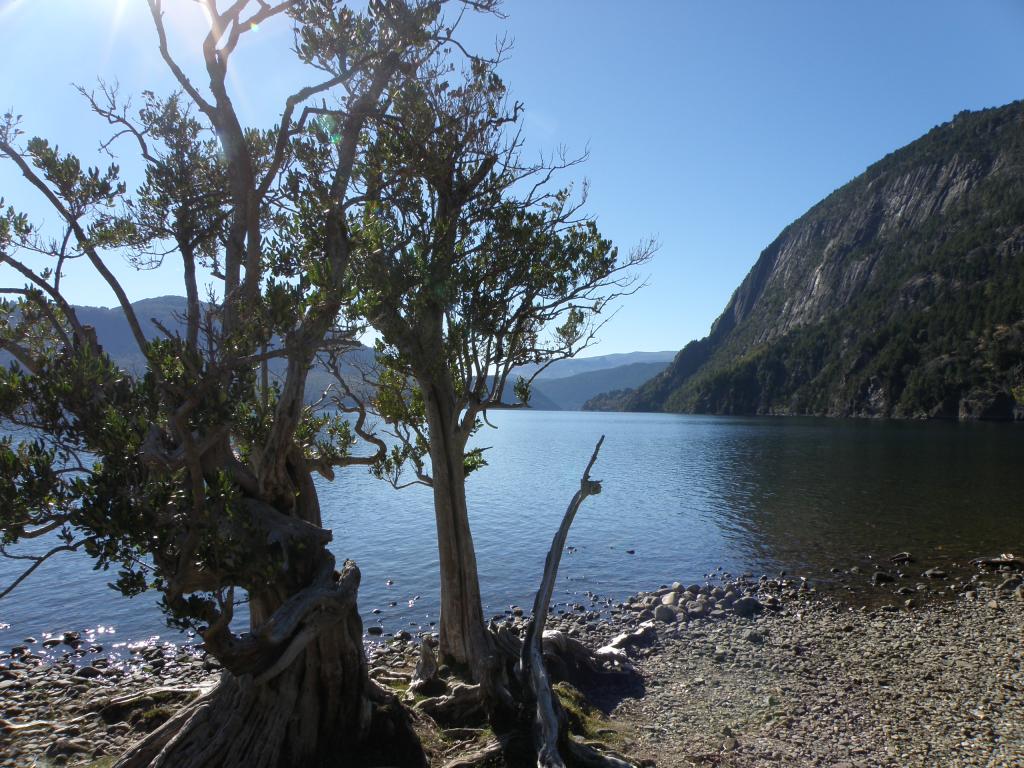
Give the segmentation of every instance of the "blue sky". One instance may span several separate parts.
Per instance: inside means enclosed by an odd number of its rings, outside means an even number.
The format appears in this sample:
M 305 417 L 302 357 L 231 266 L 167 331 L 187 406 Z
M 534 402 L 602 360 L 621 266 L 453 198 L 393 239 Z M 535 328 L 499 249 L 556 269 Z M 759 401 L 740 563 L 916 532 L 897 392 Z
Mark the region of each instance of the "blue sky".
M 875 161 L 961 111 L 999 105 L 1024 96 L 1024 3 L 1019 0 L 900 0 L 697 2 L 612 2 L 608 0 L 506 0 L 507 19 L 473 18 L 462 35 L 472 48 L 485 49 L 506 32 L 516 44 L 502 72 L 515 97 L 526 104 L 525 127 L 530 151 L 590 149 L 591 159 L 576 175 L 591 180 L 590 210 L 623 250 L 652 235 L 662 246 L 647 271 L 649 286 L 625 303 L 592 353 L 678 348 L 705 333 L 760 252 L 785 225 Z M 91 161 L 107 127 L 91 115 L 68 83 L 118 78 L 125 93 L 170 90 L 143 0 L 0 0 L 0 106 L 24 114 L 26 131 L 45 136 Z M 281 97 L 298 74 L 290 62 L 288 29 L 266 24 L 236 57 L 236 102 L 252 124 L 271 124 Z M 132 299 L 181 292 L 173 268 L 135 275 L 126 268 L 120 271 Z M 182 53 L 203 22 L 191 0 L 166 0 L 174 41 Z M 84 269 L 68 281 L 73 302 L 111 306 L 110 291 Z M 42 211 L 6 165 L 0 163 L 0 195 L 24 209 Z

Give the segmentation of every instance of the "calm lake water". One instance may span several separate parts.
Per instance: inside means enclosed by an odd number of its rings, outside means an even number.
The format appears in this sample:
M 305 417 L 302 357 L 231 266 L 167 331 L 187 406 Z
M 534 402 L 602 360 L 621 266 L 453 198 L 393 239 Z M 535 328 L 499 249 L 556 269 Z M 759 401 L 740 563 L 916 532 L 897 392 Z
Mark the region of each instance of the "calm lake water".
M 616 598 L 673 581 L 696 582 L 715 569 L 759 574 L 783 570 L 827 582 L 831 566 L 846 568 L 903 550 L 912 551 L 922 568 L 985 554 L 1024 551 L 1024 428 L 1015 425 L 879 422 L 784 418 L 745 418 L 567 412 L 498 412 L 491 419 L 500 428 L 477 433 L 490 465 L 469 478 L 469 496 L 484 599 L 489 614 L 531 603 L 551 539 L 599 435 L 607 436 L 594 476 L 604 481 L 604 493 L 586 500 L 569 535 L 572 552 L 563 558 L 556 601 L 568 601 L 588 591 Z M 360 605 L 367 625 L 379 622 L 386 632 L 428 627 L 437 617 L 438 578 L 430 490 L 420 487 L 396 491 L 356 467 L 318 484 L 325 521 L 335 532 L 333 549 L 340 560 L 354 557 L 363 572 Z M 47 632 L 100 627 L 113 630 L 105 644 L 150 638 L 184 639 L 166 628 L 151 594 L 127 600 L 106 587 L 110 574 L 92 572 L 87 557 L 72 556 L 49 563 L 0 604 L 0 648 Z M 9 562 L 1 561 L 0 580 L 6 583 L 14 572 Z

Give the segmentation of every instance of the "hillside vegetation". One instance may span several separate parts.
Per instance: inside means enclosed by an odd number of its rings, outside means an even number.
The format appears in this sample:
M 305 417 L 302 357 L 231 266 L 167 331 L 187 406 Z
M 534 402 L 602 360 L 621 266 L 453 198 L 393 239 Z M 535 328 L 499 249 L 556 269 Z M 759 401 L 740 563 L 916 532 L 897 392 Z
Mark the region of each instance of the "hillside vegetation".
M 1024 372 L 1024 101 L 959 116 L 873 165 L 792 223 L 765 249 L 705 338 L 686 345 L 667 369 L 636 389 L 592 399 L 588 408 L 736 414 L 797 414 L 908 418 L 1011 419 L 1020 413 Z

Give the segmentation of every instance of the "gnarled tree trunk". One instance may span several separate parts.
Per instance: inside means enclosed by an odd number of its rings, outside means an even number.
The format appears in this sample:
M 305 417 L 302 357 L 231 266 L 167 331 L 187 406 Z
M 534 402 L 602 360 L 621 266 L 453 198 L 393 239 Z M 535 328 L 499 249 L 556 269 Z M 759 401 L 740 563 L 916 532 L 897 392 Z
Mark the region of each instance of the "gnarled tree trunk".
M 369 681 L 362 639 L 362 622 L 357 611 L 358 567 L 347 561 L 341 575 L 333 571 L 333 559 L 325 549 L 323 562 L 331 565 L 330 572 L 290 598 L 248 636 L 206 636 L 210 649 L 231 671 L 225 671 L 218 685 L 136 745 L 117 764 L 118 768 L 284 768 L 294 766 L 425 766 L 425 756 L 407 715 L 397 700 Z

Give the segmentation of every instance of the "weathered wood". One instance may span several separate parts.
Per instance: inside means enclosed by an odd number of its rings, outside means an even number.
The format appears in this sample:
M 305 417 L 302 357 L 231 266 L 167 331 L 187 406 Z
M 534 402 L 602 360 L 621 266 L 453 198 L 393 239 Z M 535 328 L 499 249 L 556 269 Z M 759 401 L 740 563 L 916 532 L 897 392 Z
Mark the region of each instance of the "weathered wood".
M 577 688 L 585 689 L 601 682 L 610 680 L 627 685 L 634 683 L 638 674 L 627 654 L 620 650 L 606 647 L 593 651 L 578 641 L 559 630 L 545 630 L 542 639 L 542 650 L 549 673 L 554 679 L 567 681 Z
M 505 747 L 504 742 L 500 740 L 492 740 L 483 746 L 461 754 L 452 760 L 444 764 L 444 768 L 472 768 L 489 762 L 501 757 Z
M 119 762 L 116 768 L 281 768 L 294 765 L 371 764 L 385 755 L 389 764 L 422 768 L 426 759 L 406 713 L 393 695 L 386 694 L 368 678 L 362 627 L 355 599 L 359 576 L 355 563 L 347 562 L 343 574 L 330 579 L 339 599 L 332 602 L 316 599 L 287 602 L 279 608 L 283 615 L 267 623 L 274 627 L 268 636 L 279 642 L 277 654 L 262 667 L 244 675 L 224 671 L 217 687 L 197 699 L 132 748 Z M 276 635 L 286 627 L 292 628 L 291 638 Z M 330 590 L 326 585 L 318 585 L 314 592 Z
M 435 696 L 444 691 L 446 686 L 438 676 L 438 666 L 436 657 L 433 650 L 433 644 L 430 638 L 424 638 L 420 646 L 420 655 L 412 676 L 409 687 L 410 692 L 428 696 Z
M 486 722 L 485 695 L 483 686 L 460 683 L 456 683 L 448 694 L 422 700 L 416 706 L 417 710 L 429 716 L 442 726 L 449 725 L 463 726 L 472 723 Z
M 570 754 L 575 762 L 582 762 L 588 765 L 616 766 L 629 765 L 615 758 L 606 757 L 596 750 L 575 743 L 568 736 L 566 715 L 554 694 L 544 659 L 542 642 L 546 620 L 561 557 L 569 530 L 579 508 L 587 497 L 601 492 L 600 481 L 590 479 L 590 472 L 595 463 L 604 439 L 603 435 L 598 441 L 580 481 L 580 487 L 570 502 L 547 555 L 541 583 L 535 598 L 532 617 L 523 641 L 519 667 L 520 683 L 535 702 L 534 737 L 538 768 L 564 768 L 563 749 Z

